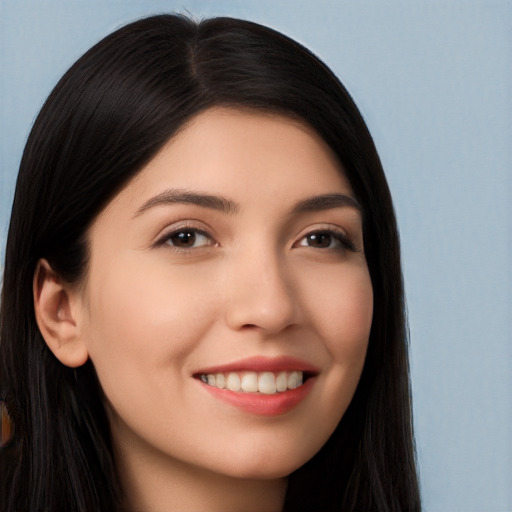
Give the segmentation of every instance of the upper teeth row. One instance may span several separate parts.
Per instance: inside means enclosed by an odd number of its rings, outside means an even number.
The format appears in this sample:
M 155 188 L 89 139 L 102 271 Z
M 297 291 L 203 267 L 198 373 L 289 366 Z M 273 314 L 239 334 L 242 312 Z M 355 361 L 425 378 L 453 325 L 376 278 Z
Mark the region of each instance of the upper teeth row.
M 253 392 L 259 392 L 265 394 L 274 394 L 299 387 L 303 382 L 303 371 L 280 372 L 276 374 L 270 371 L 260 372 L 248 372 L 235 372 L 211 374 L 205 374 L 201 375 L 201 380 L 211 386 L 221 389 L 227 389 L 231 391 Z

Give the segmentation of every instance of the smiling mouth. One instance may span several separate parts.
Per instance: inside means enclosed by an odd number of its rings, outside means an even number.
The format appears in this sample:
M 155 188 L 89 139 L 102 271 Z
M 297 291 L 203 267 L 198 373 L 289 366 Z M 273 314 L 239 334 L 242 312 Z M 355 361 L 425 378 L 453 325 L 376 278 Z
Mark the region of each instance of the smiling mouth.
M 317 367 L 304 360 L 289 356 L 271 357 L 256 356 L 199 370 L 192 375 L 210 395 L 246 413 L 262 416 L 280 416 L 292 411 L 296 407 L 308 396 L 315 384 L 319 371 Z
M 258 393 L 267 395 L 271 395 L 295 389 L 301 386 L 309 376 L 302 371 L 295 370 L 293 371 L 282 371 L 278 372 L 264 371 L 260 372 L 250 371 L 201 374 L 198 376 L 202 382 L 212 387 L 219 389 L 224 389 L 235 392 L 250 393 Z

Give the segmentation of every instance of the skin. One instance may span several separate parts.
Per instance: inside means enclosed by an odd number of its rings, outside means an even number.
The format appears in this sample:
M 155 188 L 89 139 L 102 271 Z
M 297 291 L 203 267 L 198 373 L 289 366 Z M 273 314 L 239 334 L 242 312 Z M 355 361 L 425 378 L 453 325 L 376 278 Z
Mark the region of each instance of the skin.
M 312 457 L 331 435 L 351 400 L 364 364 L 372 318 L 373 294 L 364 253 L 361 214 L 355 206 L 346 205 L 296 212 L 296 204 L 312 197 L 333 193 L 354 197 L 336 156 L 312 130 L 296 120 L 255 112 L 216 107 L 196 117 L 113 199 L 89 229 L 90 265 L 81 287 L 65 287 L 44 263 L 35 284 L 36 312 L 49 346 L 64 363 L 74 367 L 91 357 L 106 397 L 129 509 L 149 511 L 178 510 L 199 511 L 279 511 L 282 506 L 288 475 Z M 292 356 L 308 362 L 318 370 L 308 394 L 296 406 L 283 414 L 265 415 L 249 413 L 212 395 L 197 377 L 198 370 L 255 356 Z M 160 200 L 169 189 L 224 197 L 231 202 L 229 211 L 182 202 Z M 193 238 L 189 246 L 176 247 L 184 233 Z M 54 327 L 49 328 L 45 318 L 53 314 Z M 321 240 L 307 236 L 324 230 Z M 336 231 L 339 235 L 325 234 L 326 229 Z

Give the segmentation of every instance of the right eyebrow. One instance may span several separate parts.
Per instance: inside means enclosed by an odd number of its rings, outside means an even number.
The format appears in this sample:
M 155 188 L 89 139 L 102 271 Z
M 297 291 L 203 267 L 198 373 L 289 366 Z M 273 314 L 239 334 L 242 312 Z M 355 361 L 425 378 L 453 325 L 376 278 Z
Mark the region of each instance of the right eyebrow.
M 240 209 L 238 204 L 222 196 L 206 194 L 184 189 L 169 189 L 147 200 L 137 211 L 134 216 L 137 216 L 154 207 L 164 205 L 179 203 L 191 204 L 206 208 L 220 211 L 224 213 L 235 213 Z

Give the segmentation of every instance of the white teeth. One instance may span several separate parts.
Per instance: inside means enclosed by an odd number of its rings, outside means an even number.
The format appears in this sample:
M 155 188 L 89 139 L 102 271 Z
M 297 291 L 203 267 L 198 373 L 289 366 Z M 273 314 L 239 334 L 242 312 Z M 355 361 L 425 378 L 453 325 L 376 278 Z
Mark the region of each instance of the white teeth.
M 248 372 L 243 374 L 241 381 L 241 387 L 242 391 L 247 392 L 258 392 L 258 376 L 256 372 Z
M 303 377 L 302 372 L 300 372 L 294 371 L 289 374 L 288 379 L 287 385 L 289 389 L 294 389 L 298 387 L 302 384 Z
M 269 394 L 275 394 L 277 390 L 276 391 L 275 375 L 271 372 L 264 372 L 258 375 L 258 388 L 260 393 Z
M 286 391 L 287 387 L 287 381 L 288 381 L 287 377 L 286 372 L 280 372 L 277 377 L 276 380 L 276 388 L 278 392 Z
M 273 394 L 284 391 L 294 389 L 302 385 L 303 381 L 303 371 L 297 371 L 273 373 L 269 371 L 261 372 L 255 372 L 249 371 L 239 373 L 235 372 L 201 375 L 200 378 L 203 382 L 213 387 L 221 389 L 227 389 L 231 391 L 252 393 Z
M 228 374 L 226 381 L 226 388 L 232 391 L 240 391 L 241 389 L 241 381 L 239 375 L 236 373 L 232 372 Z
M 225 387 L 225 379 L 224 374 L 220 373 L 218 374 L 216 374 L 216 382 L 215 387 L 222 389 Z

